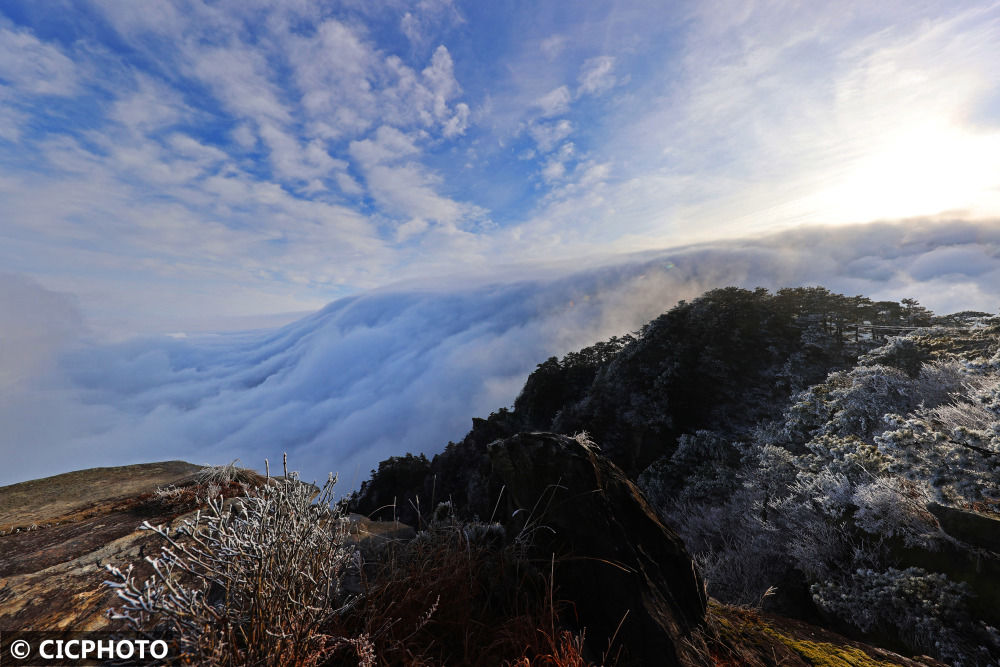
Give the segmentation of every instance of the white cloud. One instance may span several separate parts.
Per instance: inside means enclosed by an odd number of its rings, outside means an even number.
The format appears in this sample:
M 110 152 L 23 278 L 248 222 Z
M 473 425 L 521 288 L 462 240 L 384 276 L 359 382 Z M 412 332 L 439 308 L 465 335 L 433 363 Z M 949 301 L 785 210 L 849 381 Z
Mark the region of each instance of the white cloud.
M 180 94 L 173 89 L 144 74 L 136 74 L 134 78 L 134 88 L 121 93 L 113 103 L 108 116 L 133 132 L 150 133 L 176 124 L 191 117 L 195 111 L 183 102 Z
M 567 86 L 564 85 L 552 90 L 536 100 L 535 106 L 540 109 L 542 117 L 550 117 L 560 115 L 569 111 L 569 105 L 572 98 Z
M 435 188 L 442 180 L 413 163 L 396 166 L 377 165 L 366 169 L 366 181 L 369 192 L 388 213 L 397 216 L 408 216 L 427 219 L 449 224 L 458 224 L 466 214 L 466 207 L 455 201 L 437 194 Z
M 560 55 L 567 45 L 567 38 L 565 35 L 555 34 L 543 39 L 539 44 L 539 49 L 547 59 L 552 60 Z
M 322 23 L 312 38 L 299 37 L 291 40 L 290 55 L 304 110 L 314 118 L 327 121 L 325 126 L 332 129 L 330 138 L 343 134 L 353 136 L 366 130 L 372 122 L 371 118 L 378 113 L 378 97 L 374 83 L 381 65 L 379 56 L 371 45 L 349 27 L 332 18 Z
M 307 181 L 318 178 L 328 178 L 334 176 L 333 172 L 345 170 L 348 164 L 344 161 L 331 157 L 320 141 L 314 140 L 304 146 L 294 137 L 269 123 L 264 123 L 258 128 L 261 137 L 270 150 L 270 159 L 277 174 L 284 179 L 296 181 Z
M 447 126 L 454 116 L 460 113 L 468 119 L 468 109 L 461 112 L 452 110 L 447 102 L 461 91 L 453 73 L 453 63 L 447 48 L 440 45 L 435 51 L 429 64 L 419 75 L 396 56 L 389 56 L 385 61 L 388 75 L 392 83 L 381 91 L 379 102 L 382 115 L 388 123 L 398 126 L 420 125 L 424 127 Z M 457 127 L 462 120 L 451 123 L 451 127 Z
M 399 226 L 396 231 L 396 238 L 398 242 L 403 242 L 426 231 L 429 227 L 427 221 L 419 217 L 415 217 Z
M 461 90 L 454 77 L 453 62 L 447 48 L 442 45 L 435 50 L 431 62 L 422 72 L 434 97 L 434 114 L 439 120 L 448 117 L 447 101 Z
M 578 185 L 585 188 L 593 186 L 605 180 L 610 176 L 611 168 L 608 163 L 595 164 L 587 163 L 579 166 L 583 167 L 582 172 L 578 181 Z
M 615 59 L 609 56 L 602 56 L 591 58 L 584 62 L 578 78 L 579 86 L 577 95 L 590 94 L 600 94 L 614 87 L 617 81 L 613 72 Z
M 66 138 L 46 144 L 38 166 L 57 165 L 58 172 L 12 174 L 0 169 L 0 194 L 6 203 L 0 264 L 13 268 L 26 266 L 23 258 L 45 256 L 48 263 L 30 268 L 54 288 L 78 291 L 87 313 L 94 317 L 102 334 L 120 328 L 119 335 L 166 326 L 178 330 L 170 319 L 209 315 L 244 315 L 262 311 L 300 310 L 316 302 L 316 296 L 288 284 L 308 285 L 310 290 L 331 290 L 341 284 L 372 284 L 389 257 L 373 221 L 346 207 L 294 195 L 279 185 L 241 171 L 222 151 L 178 132 L 165 136 L 163 144 L 127 134 L 113 136 L 108 145 L 89 148 Z M 48 272 L 51 266 L 74 266 L 75 272 Z M 151 310 L 150 304 L 154 294 L 163 295 L 158 306 Z M 124 275 L 132 289 L 121 289 Z
M 513 34 L 509 49 L 458 62 L 474 49 L 448 3 L 349 3 L 332 8 L 306 2 L 272 4 L 229 0 L 149 5 L 103 0 L 95 4 L 119 35 L 108 43 L 84 21 L 67 37 L 45 43 L 36 33 L 4 31 L 3 68 L 27 59 L 25 72 L 42 71 L 52 76 L 3 75 L 0 91 L 0 138 L 22 142 L 0 168 L 5 211 L 0 264 L 30 271 L 54 288 L 72 284 L 63 267 L 80 267 L 83 304 L 124 321 L 126 310 L 148 313 L 141 295 L 184 279 L 166 310 L 176 317 L 184 300 L 215 306 L 224 300 L 209 293 L 239 290 L 239 308 L 293 308 L 406 275 L 503 258 L 570 256 L 605 250 L 623 251 L 819 221 L 841 222 L 958 209 L 983 218 L 1000 209 L 1000 134 L 992 106 L 1000 30 L 1000 13 L 994 6 L 886 4 L 729 6 L 724 3 L 683 3 L 667 12 L 631 0 L 573 15 L 557 26 L 542 19 Z M 41 97 L 32 88 L 49 85 L 84 95 L 81 104 Z M 413 43 L 402 42 L 395 25 L 407 11 L 414 21 Z M 572 100 L 602 93 L 601 114 Z M 554 153 L 571 138 L 578 148 L 572 157 Z
M 433 31 L 439 29 L 463 23 L 464 19 L 455 6 L 452 0 L 420 0 L 411 11 L 406 11 L 400 21 L 400 29 L 414 47 L 421 48 L 427 44 Z
M 17 142 L 21 136 L 22 128 L 29 119 L 28 115 L 15 109 L 10 105 L 14 97 L 7 88 L 0 86 L 0 139 L 12 142 Z
M 140 282 L 158 285 L 183 277 L 202 290 L 257 289 L 261 305 L 284 290 L 287 308 L 299 308 L 319 291 L 332 294 L 381 282 L 392 243 L 407 242 L 431 226 L 456 244 L 461 227 L 482 218 L 482 209 L 442 194 L 444 179 L 421 163 L 423 146 L 463 136 L 472 121 L 448 48 L 437 45 L 416 67 L 379 47 L 357 19 L 315 21 L 315 32 L 299 29 L 316 18 L 310 6 L 254 9 L 242 3 L 194 4 L 181 11 L 171 3 L 145 12 L 111 0 L 98 4 L 121 37 L 158 67 L 131 66 L 115 52 L 82 49 L 84 72 L 107 65 L 115 80 L 88 92 L 99 103 L 87 106 L 82 128 L 48 128 L 33 146 L 47 174 L 0 165 L 0 185 L 6 193 L 4 235 L 18 240 L 0 251 L 0 262 L 13 261 L 20 251 L 61 258 L 89 274 L 84 302 L 93 309 L 103 288 L 110 301 L 98 309 L 107 316 L 113 302 L 126 311 L 142 300 Z M 19 48 L 0 52 L 14 66 L 29 60 L 68 90 L 57 69 L 67 64 L 59 49 L 26 33 L 3 32 L 1 37 Z M 0 139 L 21 140 L 24 118 L 0 85 Z M 462 20 L 450 2 L 420 2 L 414 12 L 453 24 Z M 377 209 L 361 213 L 336 203 L 341 195 L 353 198 L 368 191 Z M 135 294 L 124 294 L 113 272 L 130 276 Z M 249 296 L 239 307 L 259 309 Z
M 550 155 L 546 163 L 541 172 L 544 180 L 550 183 L 562 179 L 566 173 L 566 162 L 573 158 L 575 151 L 575 145 L 571 142 L 565 142 L 557 151 Z
M 382 163 L 395 161 L 406 157 L 410 157 L 419 153 L 414 137 L 405 134 L 396 128 L 384 125 L 377 130 L 374 138 L 351 142 L 349 149 L 351 155 L 363 168 L 369 168 Z
M 552 158 L 564 161 L 571 159 L 576 153 L 576 145 L 572 142 L 564 142 L 554 154 Z
M 77 69 L 72 60 L 59 49 L 51 44 L 43 42 L 26 30 L 13 31 L 0 26 L 0 78 L 6 81 L 20 92 L 32 94 L 66 96 L 76 94 L 79 85 Z
M 582 282 L 529 283 L 445 291 L 384 292 L 348 298 L 282 330 L 251 336 L 149 341 L 83 350 L 64 359 L 62 368 L 72 389 L 33 402 L 72 416 L 78 432 L 71 437 L 48 422 L 12 420 L 0 435 L 0 452 L 7 453 L 27 437 L 37 446 L 3 471 L 2 483 L 78 467 L 166 458 L 183 458 L 200 462 L 237 458 L 251 465 L 287 449 L 292 467 L 303 469 L 308 479 L 338 469 L 346 484 L 357 484 L 379 459 L 406 448 L 433 452 L 468 429 L 468 418 L 510 403 L 531 367 L 551 353 L 568 351 L 654 314 L 651 310 L 626 320 L 614 289 L 600 293 L 601 277 L 593 275 Z
M 992 63 L 1000 54 L 1000 12 L 994 7 L 891 5 L 877 12 L 861 2 L 851 8 L 807 4 L 794 7 L 749 4 L 737 12 L 723 2 L 697 4 L 682 54 L 669 82 L 646 83 L 640 93 L 620 100 L 632 119 L 612 125 L 601 147 L 590 151 L 602 160 L 630 166 L 616 209 L 630 208 L 637 216 L 617 219 L 638 236 L 648 234 L 647 245 L 705 236 L 709 229 L 714 237 L 821 222 L 857 222 L 960 211 L 983 218 L 999 212 L 1000 136 L 995 125 L 975 126 L 969 117 L 993 95 Z
M 553 122 L 533 122 L 528 127 L 528 133 L 535 141 L 540 151 L 545 152 L 552 150 L 556 144 L 571 134 L 574 128 L 573 124 L 569 120 L 561 119 Z
M 234 141 L 244 149 L 253 149 L 257 144 L 257 136 L 251 127 L 248 124 L 244 123 L 239 125 L 233 130 L 232 135 Z
M 444 137 L 450 138 L 464 134 L 468 126 L 470 111 L 469 107 L 464 103 L 458 103 L 455 107 L 455 112 L 453 116 L 446 121 L 442 132 Z
M 203 6 L 193 4 L 183 8 L 172 2 L 161 2 L 145 6 L 137 5 L 129 0 L 99 0 L 95 4 L 102 10 L 106 19 L 125 37 L 138 41 L 147 39 L 149 33 L 180 38 L 193 23 L 204 28 L 211 28 L 216 26 L 205 26 Z M 198 13 L 196 17 L 189 16 L 192 11 Z
M 414 137 L 388 126 L 382 126 L 377 131 L 374 138 L 353 142 L 349 149 L 351 155 L 361 168 L 370 194 L 389 215 L 408 218 L 401 233 L 397 231 L 397 238 L 402 240 L 426 228 L 426 221 L 433 221 L 451 226 L 457 225 L 466 219 L 481 215 L 481 211 L 476 207 L 461 203 L 440 195 L 436 191 L 442 178 L 411 159 L 420 153 Z
M 566 172 L 565 165 L 561 162 L 554 159 L 550 159 L 543 168 L 541 173 L 544 179 L 548 182 L 554 181 L 562 178 Z
M 425 41 L 421 31 L 419 19 L 411 12 L 405 12 L 400 21 L 400 28 L 412 44 L 419 45 Z
M 172 134 L 167 138 L 167 142 L 179 155 L 202 164 L 211 164 L 221 162 L 229 159 L 229 155 L 223 151 L 213 146 L 209 146 L 185 134 L 178 132 Z
M 353 196 L 362 194 L 364 190 L 360 184 L 350 175 L 345 172 L 341 172 L 336 174 L 335 178 L 339 187 L 345 194 Z
M 0 383 L 0 397 L 14 390 L 18 384 L 26 382 L 47 371 L 61 351 L 84 332 L 83 320 L 75 300 L 71 296 L 47 290 L 36 282 L 20 275 L 0 273 Z
M 359 33 L 357 28 L 329 18 L 321 24 L 313 36 L 289 38 L 290 56 L 303 107 L 314 121 L 313 129 L 327 138 L 356 138 L 379 121 L 400 127 L 441 128 L 444 137 L 461 136 L 469 121 L 469 106 L 461 102 L 452 107 L 451 103 L 462 91 L 454 75 L 454 64 L 447 48 L 440 44 L 431 55 L 429 64 L 418 73 L 396 55 L 385 55 Z M 449 3 L 421 3 L 420 11 L 435 13 L 455 13 Z M 404 26 L 415 26 L 418 20 L 413 13 L 404 15 Z
M 190 68 L 196 76 L 211 86 L 216 97 L 237 117 L 254 119 L 260 122 L 287 122 L 291 120 L 291 110 L 281 101 L 278 88 L 271 80 L 272 76 L 267 61 L 260 52 L 243 46 L 209 48 L 191 53 Z

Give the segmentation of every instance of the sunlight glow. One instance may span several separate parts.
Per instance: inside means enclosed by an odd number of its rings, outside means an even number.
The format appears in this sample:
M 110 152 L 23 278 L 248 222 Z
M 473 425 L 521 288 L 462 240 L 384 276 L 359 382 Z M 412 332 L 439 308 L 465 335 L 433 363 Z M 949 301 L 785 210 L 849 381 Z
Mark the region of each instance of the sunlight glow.
M 819 193 L 811 205 L 833 219 L 845 222 L 898 218 L 960 211 L 964 214 L 979 217 L 1000 214 L 1000 133 L 977 134 L 951 124 L 935 121 L 907 122 L 876 145 L 848 171 L 844 179 L 828 190 Z

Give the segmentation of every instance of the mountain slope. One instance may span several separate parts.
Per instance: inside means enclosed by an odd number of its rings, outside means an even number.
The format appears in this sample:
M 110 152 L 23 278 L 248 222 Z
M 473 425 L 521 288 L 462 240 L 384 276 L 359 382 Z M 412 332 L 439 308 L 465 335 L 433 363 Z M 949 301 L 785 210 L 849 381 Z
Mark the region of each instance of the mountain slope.
M 933 654 L 951 663 L 987 665 L 1000 658 L 1000 554 L 992 537 L 1000 525 L 1000 321 L 978 312 L 936 317 L 911 299 L 898 303 L 832 294 L 820 288 L 745 291 L 729 287 L 677 306 L 630 337 L 608 341 L 538 366 L 511 410 L 498 410 L 432 460 L 411 456 L 385 460 L 353 500 L 355 509 L 417 520 L 420 510 L 446 498 L 471 515 L 493 516 L 505 490 L 484 454 L 489 442 L 525 430 L 586 431 L 603 453 L 633 476 L 662 513 L 678 530 L 706 574 L 711 595 L 735 604 L 757 604 L 903 651 Z

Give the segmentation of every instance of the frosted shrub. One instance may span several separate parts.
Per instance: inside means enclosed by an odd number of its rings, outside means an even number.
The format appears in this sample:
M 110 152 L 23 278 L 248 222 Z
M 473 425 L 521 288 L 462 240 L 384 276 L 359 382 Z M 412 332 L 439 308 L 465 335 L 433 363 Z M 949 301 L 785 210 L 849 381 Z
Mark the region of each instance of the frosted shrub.
M 706 582 L 710 596 L 733 604 L 750 605 L 759 603 L 770 585 L 780 578 L 787 565 L 783 556 L 780 541 L 775 539 L 769 526 L 747 512 L 748 501 L 746 492 L 740 490 L 730 501 L 721 506 L 710 507 L 694 504 L 686 504 L 675 507 L 666 515 L 691 552 Z
M 301 665 L 319 662 L 337 647 L 349 645 L 359 657 L 371 654 L 365 638 L 347 639 L 323 634 L 324 627 L 350 603 L 341 589 L 341 580 L 357 558 L 356 550 L 346 544 L 347 524 L 331 506 L 336 479 L 331 475 L 313 503 L 317 488 L 300 482 L 294 474 L 282 479 L 270 479 L 247 496 L 224 502 L 220 496 L 208 497 L 207 507 L 175 529 L 143 523 L 142 529 L 155 532 L 166 542 L 158 557 L 146 557 L 153 570 L 152 576 L 140 585 L 130 564 L 124 571 L 108 564 L 113 580 L 106 583 L 117 590 L 122 606 L 108 611 L 110 617 L 140 631 L 164 630 L 172 633 L 185 659 L 201 665 Z
M 252 470 L 238 466 L 239 458 L 228 464 L 215 466 L 207 466 L 198 471 L 194 476 L 196 483 L 203 486 L 213 484 L 221 486 L 236 483 L 255 484 L 262 481 L 260 475 Z
M 946 431 L 946 425 L 919 417 L 908 418 L 889 416 L 886 420 L 894 427 L 876 438 L 879 449 L 890 458 L 889 471 L 916 482 L 926 482 L 938 500 L 946 504 L 960 505 L 1000 498 L 1000 438 L 995 428 L 982 432 L 961 426 Z
M 884 365 L 894 367 L 906 372 L 909 376 L 914 377 L 920 372 L 923 359 L 925 355 L 920 350 L 911 336 L 897 336 L 889 338 L 884 345 L 871 351 L 859 359 L 859 365 L 863 366 Z
M 958 393 L 978 386 L 982 380 L 971 375 L 965 364 L 957 361 L 937 361 L 924 364 L 914 386 L 915 392 L 924 408 L 931 409 L 949 401 Z
M 832 391 L 830 397 L 835 414 L 823 428 L 823 432 L 839 435 L 856 435 L 864 439 L 884 429 L 883 416 L 888 412 L 899 412 L 917 407 L 917 401 L 913 389 L 914 381 L 905 373 L 893 367 L 877 366 L 860 366 L 846 373 L 845 385 Z
M 774 532 L 774 549 L 780 551 L 799 570 L 812 580 L 825 578 L 840 567 L 841 563 L 866 553 L 870 550 L 868 545 L 855 539 L 847 528 L 847 523 L 838 517 L 843 513 L 842 504 L 847 490 L 842 488 L 843 478 L 823 475 L 815 479 L 817 486 L 796 484 L 792 492 L 772 499 L 767 506 L 767 522 Z M 824 487 L 835 491 L 836 498 L 824 498 L 821 494 Z
M 804 501 L 807 506 L 831 519 L 840 520 L 850 508 L 853 490 L 850 480 L 842 473 L 829 470 L 825 468 L 816 473 L 805 471 L 799 474 L 797 481 L 790 488 L 797 504 Z
M 712 431 L 700 430 L 693 434 L 683 434 L 678 439 L 676 448 L 672 454 L 657 459 L 641 473 L 637 481 L 648 498 L 663 511 L 669 511 L 671 507 L 693 502 L 700 504 L 716 504 L 730 497 L 739 484 L 737 473 L 741 452 L 726 438 Z
M 852 623 L 865 632 L 872 631 L 892 632 L 909 645 L 932 653 L 955 664 L 980 664 L 981 659 L 989 660 L 989 649 L 984 645 L 970 644 L 970 638 L 978 637 L 984 644 L 991 643 L 991 629 L 970 619 L 966 605 L 970 593 L 966 585 L 954 583 L 942 574 L 931 573 L 919 568 L 897 569 L 889 568 L 883 571 L 860 569 L 842 581 L 812 585 L 813 600 L 824 610 Z
M 169 501 L 179 497 L 183 493 L 182 489 L 173 485 L 169 485 L 165 487 L 158 488 L 154 491 L 154 495 L 156 498 Z
M 830 374 L 826 382 L 812 387 L 796 396 L 788 412 L 785 429 L 789 438 L 807 438 L 818 435 L 855 436 L 865 441 L 885 430 L 884 416 L 888 413 L 905 413 L 923 406 L 933 408 L 949 400 L 953 394 L 967 385 L 969 378 L 960 364 L 953 362 L 931 362 L 923 365 L 916 376 L 910 376 L 900 369 L 879 365 L 861 365 L 849 371 L 838 371 Z
M 950 394 L 952 400 L 935 405 L 928 404 L 907 416 L 887 415 L 885 419 L 888 429 L 874 440 L 889 462 L 888 470 L 911 481 L 927 483 L 938 501 L 958 505 L 1000 498 L 997 481 L 1000 476 L 1000 379 L 992 371 L 977 375 L 967 370 L 960 386 Z M 953 370 L 946 364 L 937 364 L 930 371 L 950 376 Z
M 886 459 L 875 446 L 867 443 L 855 436 L 839 436 L 821 435 L 806 444 L 807 449 L 831 472 L 845 475 L 852 480 L 869 478 L 882 472 L 886 465 Z
M 854 515 L 856 525 L 870 534 L 888 537 L 901 536 L 907 546 L 930 546 L 929 536 L 937 532 L 935 519 L 924 508 L 929 498 L 927 492 L 913 484 L 906 485 L 902 480 L 890 478 L 881 478 L 859 487 L 854 493 L 853 501 L 857 508 Z
M 922 413 L 928 418 L 941 424 L 943 428 L 964 428 L 972 430 L 984 430 L 990 427 L 998 418 L 981 403 L 962 400 L 941 405 Z

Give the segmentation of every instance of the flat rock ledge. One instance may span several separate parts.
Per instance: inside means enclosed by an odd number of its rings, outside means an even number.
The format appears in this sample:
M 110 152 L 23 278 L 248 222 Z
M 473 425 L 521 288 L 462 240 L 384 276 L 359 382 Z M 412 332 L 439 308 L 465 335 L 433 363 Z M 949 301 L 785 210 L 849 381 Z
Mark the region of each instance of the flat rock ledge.
M 201 466 L 176 461 L 107 468 L 96 468 L 0 487 L 0 631 L 39 630 L 100 630 L 110 627 L 104 612 L 117 601 L 113 591 L 102 585 L 108 577 L 103 564 L 141 563 L 144 554 L 158 552 L 158 543 L 149 532 L 137 530 L 143 521 L 167 525 L 189 510 L 155 502 L 156 489 L 188 483 Z

